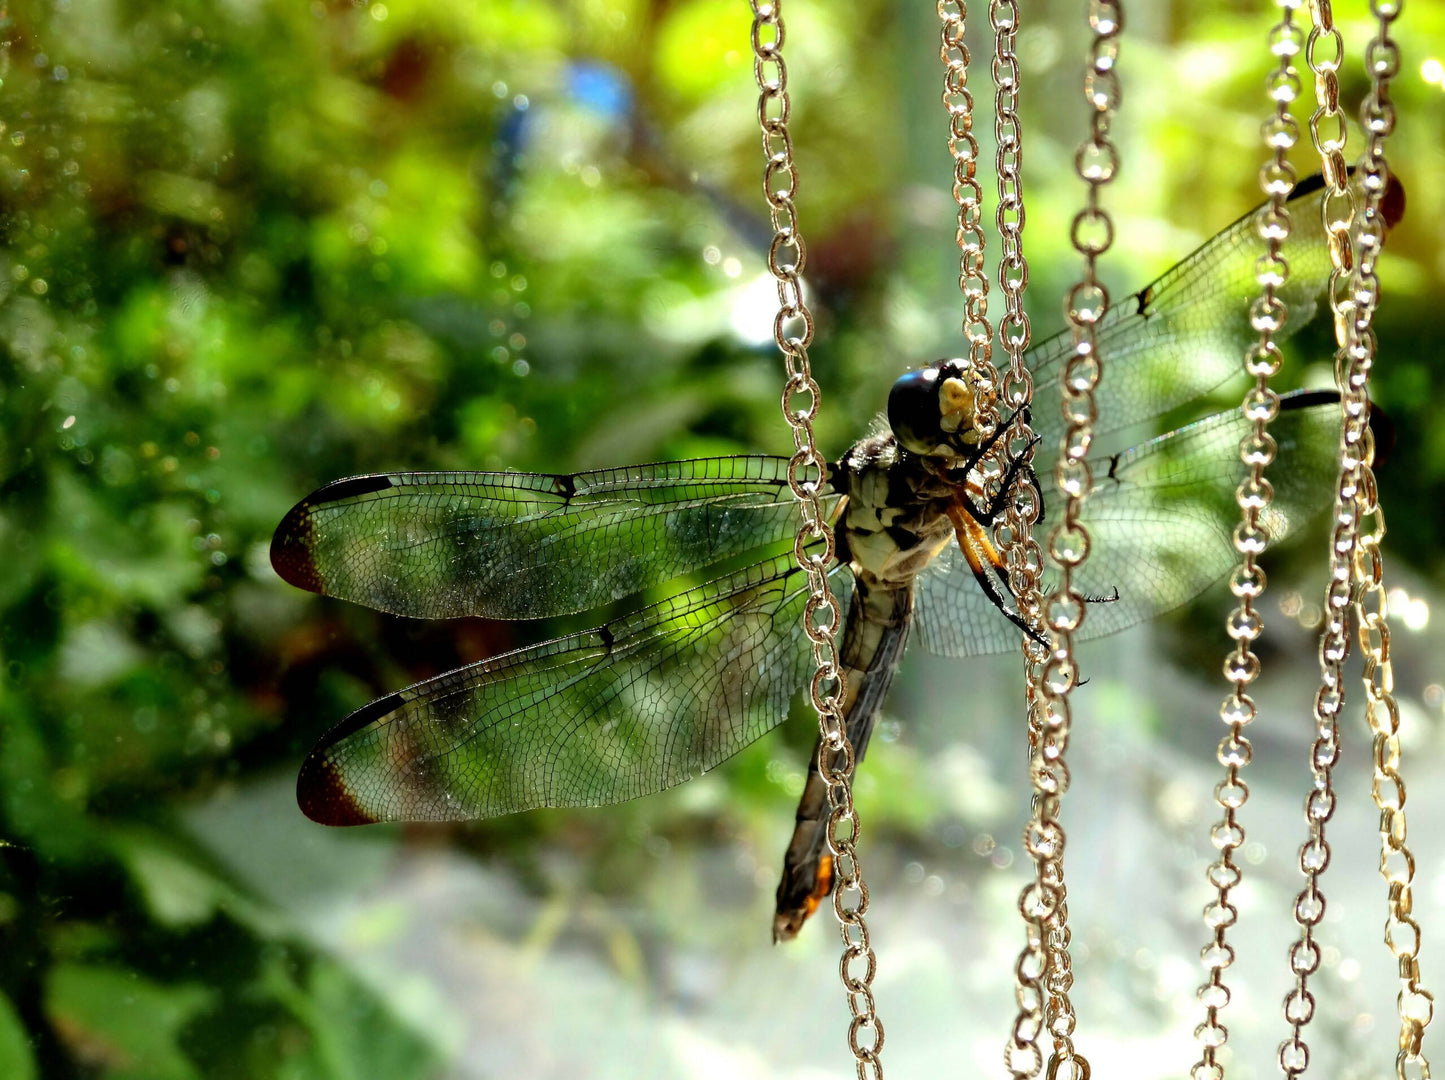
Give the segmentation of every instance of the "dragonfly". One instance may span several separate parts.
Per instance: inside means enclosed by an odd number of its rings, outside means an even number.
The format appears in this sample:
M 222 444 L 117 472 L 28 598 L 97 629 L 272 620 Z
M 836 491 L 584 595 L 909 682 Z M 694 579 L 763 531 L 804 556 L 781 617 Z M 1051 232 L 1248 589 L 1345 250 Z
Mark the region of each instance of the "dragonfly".
M 784 457 L 749 454 L 558 474 L 511 472 L 403 472 L 345 478 L 320 488 L 288 511 L 272 539 L 271 560 L 281 578 L 303 589 L 411 618 L 533 620 L 598 611 L 595 627 L 472 663 L 381 697 L 338 721 L 310 752 L 298 774 L 298 803 L 308 817 L 326 825 L 483 819 L 537 808 L 608 805 L 663 791 L 711 769 L 781 724 L 812 673 L 813 655 L 801 625 L 809 588 L 792 550 L 800 518 Z M 975 466 L 990 444 L 974 421 L 990 392 L 961 361 L 943 360 L 903 373 L 889 393 L 887 419 L 830 465 L 822 493 L 838 543 L 829 578 L 841 605 L 846 728 L 860 763 L 907 643 L 955 659 L 1018 649 L 1027 632 L 988 532 L 1002 500 L 982 498 Z M 1091 598 L 1080 637 L 1109 635 L 1186 603 L 1232 569 L 1240 441 L 1250 428 L 1237 408 L 1092 460 L 1096 481 L 1083 517 L 1094 546 L 1077 584 Z M 1239 375 L 1244 348 L 1257 337 L 1248 319 L 1259 242 L 1249 213 L 1105 316 L 1095 335 L 1107 369 L 1098 389 L 1098 438 L 1127 431 L 1208 395 Z M 1277 541 L 1330 502 L 1338 453 L 1338 398 L 1333 392 L 1303 391 L 1283 396 L 1271 432 L 1279 447 L 1266 526 Z M 791 939 L 833 888 L 820 743 L 814 751 L 776 897 L 774 940 Z M 1026 356 L 1036 387 L 1030 414 L 1038 440 L 1033 470 L 1017 455 L 1008 463 L 1003 491 L 1032 483 L 1048 514 L 1056 495 L 1036 480 L 1050 475 L 1062 434 L 1060 371 L 1073 346 L 1067 331 L 1038 344 Z M 1299 184 L 1291 200 L 1286 335 L 1312 318 L 1329 271 L 1321 219 L 1322 184 L 1316 177 Z

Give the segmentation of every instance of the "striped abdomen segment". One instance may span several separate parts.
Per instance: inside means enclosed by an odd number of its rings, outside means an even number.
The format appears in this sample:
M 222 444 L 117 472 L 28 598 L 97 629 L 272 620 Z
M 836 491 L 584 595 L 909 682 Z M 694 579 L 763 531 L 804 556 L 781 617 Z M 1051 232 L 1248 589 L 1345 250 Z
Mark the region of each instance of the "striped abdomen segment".
M 901 659 L 914 606 L 911 586 L 886 588 L 857 581 L 852 595 L 840 657 L 847 681 L 846 724 L 857 762 L 861 763 L 879 710 Z M 792 940 L 815 909 L 831 894 L 833 884 L 832 859 L 827 843 L 827 820 L 830 812 L 826 784 L 819 770 L 820 737 L 812 755 L 806 784 L 798 807 L 794 834 L 785 854 L 782 878 L 778 889 L 773 932 L 775 941 Z

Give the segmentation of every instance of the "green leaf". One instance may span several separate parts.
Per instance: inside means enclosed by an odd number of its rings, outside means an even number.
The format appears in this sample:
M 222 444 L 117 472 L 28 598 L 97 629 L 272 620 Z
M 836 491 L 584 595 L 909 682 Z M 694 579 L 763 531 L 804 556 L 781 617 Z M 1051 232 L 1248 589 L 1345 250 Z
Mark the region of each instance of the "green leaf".
M 211 1005 L 215 993 L 195 984 L 167 985 L 156 983 L 124 969 L 64 963 L 53 969 L 46 984 L 44 1010 L 56 1033 L 77 1063 L 90 1067 L 109 1080 L 200 1080 L 201 1073 L 177 1045 L 177 1038 L 187 1022 Z
M 0 992 L 0 1075 L 10 1080 L 34 1080 L 38 1075 L 27 1032 L 9 999 Z

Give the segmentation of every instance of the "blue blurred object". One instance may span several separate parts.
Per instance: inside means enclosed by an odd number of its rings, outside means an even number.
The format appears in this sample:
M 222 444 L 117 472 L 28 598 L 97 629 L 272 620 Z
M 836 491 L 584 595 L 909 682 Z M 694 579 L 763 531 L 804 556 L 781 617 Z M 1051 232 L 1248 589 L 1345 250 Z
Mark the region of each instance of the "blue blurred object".
M 568 64 L 564 88 L 568 98 L 613 120 L 624 121 L 630 116 L 633 108 L 633 95 L 629 78 L 614 66 L 595 61 L 579 61 Z

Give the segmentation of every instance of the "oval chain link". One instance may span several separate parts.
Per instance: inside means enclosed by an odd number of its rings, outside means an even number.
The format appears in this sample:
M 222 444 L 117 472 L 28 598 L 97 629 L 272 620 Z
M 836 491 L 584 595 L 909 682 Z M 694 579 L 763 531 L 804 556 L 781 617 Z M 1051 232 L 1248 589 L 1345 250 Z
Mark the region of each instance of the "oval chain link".
M 992 362 L 993 328 L 988 315 L 989 282 L 985 263 L 986 238 L 982 228 L 983 194 L 976 175 L 980 148 L 973 130 L 974 97 L 967 84 L 971 54 L 965 42 L 967 8 L 964 0 L 938 0 L 937 11 L 941 21 L 940 58 L 945 68 L 941 99 L 949 118 L 948 148 L 954 163 L 952 193 L 958 210 L 956 240 L 959 251 L 959 288 L 964 300 L 962 332 L 969 345 L 969 362 L 974 371 L 996 386 L 999 375 Z M 991 431 L 997 423 L 997 409 L 992 399 L 979 399 L 976 423 L 981 430 Z
M 1086 206 L 1072 221 L 1071 240 L 1084 261 L 1083 277 L 1069 291 L 1065 307 L 1075 346 L 1062 374 L 1064 434 L 1054 480 L 1064 498 L 1063 515 L 1049 536 L 1048 552 L 1061 573 L 1057 589 L 1032 612 L 1050 633 L 1048 653 L 1033 653 L 1028 643 L 1033 811 L 1023 839 L 1035 866 L 1035 879 L 1020 892 L 1017 906 L 1029 929 L 1015 969 L 1020 1009 L 1005 1053 L 1009 1071 L 1016 1079 L 1037 1076 L 1040 1065 L 1039 1037 L 1046 1029 L 1053 1043 L 1045 1074 L 1048 1079 L 1088 1080 L 1091 1066 L 1072 1044 L 1077 1020 L 1068 994 L 1072 984 L 1063 861 L 1066 838 L 1060 819 L 1061 800 L 1070 782 L 1065 756 L 1071 727 L 1070 694 L 1079 681 L 1072 640 L 1085 618 L 1086 598 L 1075 588 L 1074 577 L 1088 556 L 1090 540 L 1080 514 L 1094 481 L 1087 460 L 1098 412 L 1094 395 L 1103 367 L 1095 346 L 1094 327 L 1108 309 L 1109 296 L 1097 275 L 1097 259 L 1113 244 L 1112 220 L 1099 204 L 1100 189 L 1118 174 L 1118 153 L 1108 135 L 1121 94 L 1116 67 L 1123 18 L 1122 5 L 1112 0 L 1092 0 L 1087 11 L 1092 37 L 1083 88 L 1090 110 L 1089 133 L 1075 155 L 1075 169 L 1086 186 Z M 1019 149 L 1014 97 L 1018 70 L 998 48 L 994 73 L 1002 89 L 998 114 L 1000 185 L 999 229 L 1005 245 L 999 276 L 1006 296 L 1027 281 L 1027 264 L 1009 259 L 1009 239 L 1023 230 L 1023 207 L 1015 172 L 1011 187 L 1006 175 L 1017 168 Z M 1020 361 L 1030 333 L 1020 307 L 1009 310 L 999 328 L 1005 348 L 1018 349 L 1018 362 L 1011 365 L 1004 396 L 1016 409 L 1032 392 Z M 1012 539 L 1025 540 L 1038 509 L 1025 494 L 1004 521 Z M 1043 556 L 1025 542 L 1013 544 L 1023 558 L 1011 557 L 1010 568 L 1030 577 L 1036 593 Z M 994 6 L 995 26 L 1011 57 L 1018 10 L 1011 4 Z M 1010 454 L 1024 449 L 1011 441 Z
M 1373 797 L 1381 816 L 1381 873 L 1389 885 L 1385 941 L 1396 961 L 1401 982 L 1397 1005 L 1401 1025 L 1395 1073 L 1400 1080 L 1430 1077 L 1429 1064 L 1420 1044 L 1433 1015 L 1433 997 L 1419 979 L 1420 928 L 1412 913 L 1413 856 L 1406 843 L 1404 781 L 1399 775 L 1398 708 L 1394 698 L 1380 541 L 1385 531 L 1372 470 L 1374 447 L 1369 425 L 1369 380 L 1377 348 L 1372 323 L 1380 292 L 1374 270 L 1385 236 L 1382 204 L 1390 181 L 1383 143 L 1396 122 L 1388 85 L 1399 69 L 1398 51 L 1388 31 L 1400 12 L 1400 3 L 1372 2 L 1378 32 L 1365 51 L 1371 89 L 1360 110 L 1366 143 L 1357 171 L 1363 199 L 1359 208 L 1344 169 L 1345 119 L 1339 104 L 1338 72 L 1344 47 L 1328 0 L 1312 0 L 1307 58 L 1315 75 L 1317 106 L 1310 129 L 1328 183 L 1323 212 L 1332 264 L 1329 292 L 1338 346 L 1335 368 L 1342 409 L 1341 470 L 1336 494 L 1325 624 L 1320 647 L 1322 680 L 1315 707 L 1321 732 L 1332 735 L 1333 758 L 1337 758 L 1338 718 L 1344 699 L 1341 669 L 1349 648 L 1349 610 L 1354 609 L 1364 661 L 1366 716 L 1373 737 Z M 1308 1048 L 1289 1039 L 1280 1048 L 1288 1076 L 1297 1078 L 1308 1064 Z M 1297 957 L 1292 949 L 1291 965 L 1307 976 L 1318 967 L 1319 951 L 1312 947 Z M 1297 988 L 1300 1010 L 1315 1007 L 1300 981 Z M 1327 55 L 1318 43 L 1329 42 Z
M 1018 901 L 1026 924 L 1026 940 L 1014 967 L 1017 1012 L 1004 1057 L 1012 1074 L 1035 1075 L 1041 1056 L 1036 1040 L 1045 1030 L 1051 1038 L 1050 1076 L 1066 1066 L 1073 1075 L 1087 1075 L 1088 1063 L 1072 1047 L 1077 1018 L 1069 995 L 1073 985 L 1063 853 L 1064 833 L 1058 818 L 1058 802 L 1046 798 L 1063 793 L 1038 787 L 1038 757 L 1049 736 L 1040 684 L 1048 656 L 1047 650 L 1025 635 L 1021 640 L 1024 663 L 1031 782 L 1034 787 L 1030 820 L 1023 833 L 1023 844 L 1034 865 L 1035 879 L 1023 890 L 1027 897 L 1050 895 L 1044 919 L 1030 918 L 1025 894 Z M 991 68 L 995 90 L 995 130 L 997 190 L 996 224 L 1001 248 L 998 276 L 1005 309 L 998 326 L 998 342 L 1010 361 L 1001 381 L 999 397 L 1014 411 L 1005 445 L 1007 460 L 1021 459 L 1031 464 L 1036 451 L 1027 409 L 1033 399 L 1033 379 L 1023 361 L 1031 340 L 1031 326 L 1023 301 L 1029 275 L 1021 241 L 1026 219 L 1021 176 L 1022 142 L 1018 111 L 1020 79 L 1016 50 L 1020 13 L 1015 0 L 993 0 L 989 13 L 996 46 Z M 1044 633 L 1042 589 L 1043 552 L 1032 531 L 1041 511 L 1033 485 L 1018 485 L 994 531 L 995 542 L 1006 558 L 1011 591 L 1023 620 Z M 1053 761 L 1054 777 L 1067 773 L 1061 756 Z
M 1350 556 L 1358 538 L 1358 446 L 1363 423 L 1358 416 L 1358 396 L 1345 383 L 1337 355 L 1336 374 L 1341 396 L 1340 470 L 1335 491 L 1323 622 L 1318 647 L 1320 682 L 1311 706 L 1316 729 L 1309 762 L 1313 780 L 1304 806 L 1308 837 L 1299 850 L 1299 864 L 1306 883 L 1294 901 L 1293 915 L 1300 932 L 1288 951 L 1288 961 L 1295 983 L 1284 999 L 1283 1012 L 1292 1033 L 1278 1046 L 1278 1064 L 1288 1080 L 1297 1080 L 1309 1067 L 1310 1051 L 1302 1037 L 1304 1027 L 1313 1019 L 1317 1004 L 1308 982 L 1318 972 L 1323 955 L 1313 933 L 1324 916 L 1325 899 L 1318 882 L 1332 858 L 1325 831 L 1337 804 L 1331 775 L 1340 755 L 1340 718 L 1344 704 L 1343 667 L 1349 652 Z M 1304 54 L 1314 78 L 1316 107 L 1309 121 L 1310 138 L 1320 158 L 1325 187 L 1321 213 L 1332 267 L 1327 291 L 1340 349 L 1344 349 L 1350 305 L 1344 292 L 1352 259 L 1349 232 L 1355 209 L 1345 164 L 1346 118 L 1339 104 L 1338 72 L 1344 56 L 1343 40 L 1333 21 L 1329 1 L 1311 0 L 1311 23 Z
M 1395 960 L 1400 981 L 1397 1003 L 1400 1026 L 1396 1070 L 1399 1080 L 1409 1077 L 1428 1078 L 1431 1070 L 1421 1042 L 1433 1015 L 1433 995 L 1421 982 L 1419 960 L 1421 928 L 1413 913 L 1414 857 L 1406 841 L 1406 787 L 1400 772 L 1399 711 L 1394 692 L 1383 561 L 1380 548 L 1386 529 L 1372 467 L 1375 450 L 1372 433 L 1366 423 L 1360 448 L 1358 500 L 1358 545 L 1353 554 L 1354 609 L 1362 653 L 1366 716 L 1372 737 L 1373 799 L 1380 813 L 1381 851 L 1379 869 L 1388 886 L 1388 911 L 1384 939 Z M 1387 230 L 1383 207 L 1391 179 L 1384 146 L 1397 121 L 1389 87 L 1400 67 L 1400 57 L 1390 30 L 1403 4 L 1376 0 L 1371 5 L 1377 32 L 1366 48 L 1365 65 L 1371 86 L 1359 113 L 1365 144 L 1356 168 L 1363 196 L 1351 235 L 1354 263 L 1347 292 L 1354 304 L 1346 365 L 1368 420 L 1368 382 L 1377 352 L 1373 321 L 1380 297 L 1376 268 Z
M 782 411 L 792 431 L 795 451 L 787 469 L 790 486 L 801 507 L 802 519 L 793 553 L 810 586 L 802 623 L 812 646 L 816 668 L 809 691 L 826 749 L 819 756 L 819 769 L 827 783 L 830 808 L 826 837 L 833 856 L 836 882 L 832 900 L 844 947 L 839 969 L 851 1013 L 847 1039 L 859 1080 L 881 1080 L 884 1030 L 877 1013 L 872 987 L 877 965 L 866 922 L 869 897 L 857 849 L 860 827 L 852 793 L 855 752 L 847 737 L 844 714 L 846 687 L 835 638 L 843 619 L 826 574 L 835 554 L 835 541 L 820 494 L 828 466 L 817 448 L 814 429 L 821 393 L 811 373 L 808 351 L 813 339 L 813 319 L 803 297 L 802 277 L 807 251 L 798 224 L 795 201 L 799 180 L 788 127 L 791 107 L 783 51 L 785 33 L 780 0 L 751 0 L 754 73 L 759 92 L 757 112 L 765 161 L 763 190 L 769 209 L 773 234 L 767 265 L 777 284 L 779 306 L 774 323 L 774 338 L 784 360 L 787 377 L 781 400 Z
M 1265 522 L 1274 491 L 1264 472 L 1275 458 L 1277 446 L 1267 427 L 1278 414 L 1279 398 L 1268 382 L 1280 369 L 1282 358 L 1276 339 L 1289 315 L 1277 292 L 1288 282 L 1290 268 L 1281 251 L 1293 225 L 1286 205 L 1297 177 L 1286 157 L 1301 135 L 1290 110 L 1302 87 L 1293 61 L 1303 49 L 1303 31 L 1293 20 L 1302 0 L 1277 0 L 1282 15 L 1267 39 L 1276 65 L 1264 81 L 1273 112 L 1260 129 L 1269 158 L 1259 170 L 1259 184 L 1267 199 L 1255 223 L 1265 250 L 1256 262 L 1255 277 L 1260 291 L 1250 310 L 1250 323 L 1258 336 L 1243 355 L 1244 372 L 1255 380 L 1240 408 L 1251 427 L 1238 448 L 1247 475 L 1235 491 L 1241 518 L 1232 535 L 1240 562 L 1229 580 L 1238 604 L 1227 618 L 1226 633 L 1236 644 L 1222 665 L 1231 690 L 1220 706 L 1220 719 L 1229 727 L 1216 752 L 1226 774 L 1213 793 L 1223 816 L 1209 834 L 1220 855 L 1205 875 L 1217 893 L 1202 915 L 1211 939 L 1200 952 L 1208 977 L 1197 993 L 1206 1017 L 1194 1030 L 1202 1054 L 1191 1071 L 1192 1080 L 1222 1080 L 1225 1070 L 1218 1054 L 1228 1042 L 1228 1028 L 1219 1020 L 1232 995 L 1223 977 L 1236 956 L 1227 936 L 1239 917 L 1230 895 L 1242 882 L 1242 870 L 1233 858 L 1247 835 L 1237 816 L 1250 794 L 1240 772 L 1251 760 L 1252 746 L 1244 731 L 1258 713 L 1248 688 L 1259 674 L 1260 660 L 1251 648 L 1263 630 L 1258 607 L 1267 579 L 1258 562 L 1270 539 Z M 1296 917 L 1303 910 L 1297 900 Z

